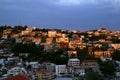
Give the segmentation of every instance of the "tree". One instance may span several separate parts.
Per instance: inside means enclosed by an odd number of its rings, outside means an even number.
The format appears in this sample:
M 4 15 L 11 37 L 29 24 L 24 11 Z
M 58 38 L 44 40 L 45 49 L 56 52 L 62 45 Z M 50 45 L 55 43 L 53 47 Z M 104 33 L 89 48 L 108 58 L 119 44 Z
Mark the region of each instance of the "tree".
M 41 43 L 45 43 L 46 41 L 46 37 L 42 37 L 41 39 Z
M 102 45 L 101 50 L 105 51 L 109 48 L 108 44 L 104 43 L 102 43 Z
M 7 74 L 7 70 L 5 69 L 0 70 L 2 71 L 2 74 Z
M 27 69 L 31 69 L 32 67 L 33 66 L 29 65 L 28 64 Z
M 96 72 L 95 72 L 90 69 L 89 69 L 85 76 L 86 79 L 89 80 L 100 80 L 100 75 Z
M 120 51 L 117 50 L 111 55 L 113 60 L 117 60 L 120 61 Z
M 17 26 L 16 25 L 13 29 L 12 27 L 12 33 L 20 33 L 21 31 L 26 29 L 28 27 L 26 26 L 24 27 L 20 25 Z
M 66 54 L 62 54 L 65 52 L 61 49 L 59 49 L 59 50 L 55 52 L 51 52 L 45 53 L 42 55 L 42 62 L 47 61 L 54 63 L 58 65 L 62 64 L 66 64 L 68 60 L 68 56 Z
M 88 52 L 87 48 L 82 49 L 78 48 L 76 48 L 77 52 L 77 56 L 81 61 L 85 59 L 87 56 L 87 50 Z
M 2 64 L 0 64 L 0 70 L 2 68 Z
M 3 30 L 7 29 L 7 26 L 0 26 L 0 38 L 2 36 L 3 32 Z
M 18 44 L 14 44 L 13 48 L 12 46 L 12 51 L 14 54 L 14 56 L 19 56 L 19 53 L 29 53 L 28 57 L 24 57 L 26 58 L 22 57 L 24 61 L 25 60 L 30 60 L 31 61 L 32 60 L 39 61 L 39 58 L 40 60 L 43 54 L 44 46 L 38 45 L 40 46 L 38 46 L 33 43 L 28 44 L 16 43 Z
M 56 56 L 54 60 L 54 63 L 58 65 L 65 64 L 67 64 L 68 58 L 69 57 L 66 57 Z
M 114 75 L 115 70 L 115 66 L 116 66 L 114 61 L 108 60 L 106 61 L 105 61 L 100 65 L 100 69 L 102 72 L 103 73 L 109 75 Z

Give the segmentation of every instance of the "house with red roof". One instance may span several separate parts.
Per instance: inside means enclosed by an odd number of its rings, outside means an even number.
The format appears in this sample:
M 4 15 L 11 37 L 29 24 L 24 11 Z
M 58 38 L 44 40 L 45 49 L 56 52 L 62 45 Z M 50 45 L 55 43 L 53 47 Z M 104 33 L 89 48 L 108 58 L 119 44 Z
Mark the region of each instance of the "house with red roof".
M 29 80 L 28 76 L 27 75 L 19 74 L 15 76 L 9 77 L 3 80 Z

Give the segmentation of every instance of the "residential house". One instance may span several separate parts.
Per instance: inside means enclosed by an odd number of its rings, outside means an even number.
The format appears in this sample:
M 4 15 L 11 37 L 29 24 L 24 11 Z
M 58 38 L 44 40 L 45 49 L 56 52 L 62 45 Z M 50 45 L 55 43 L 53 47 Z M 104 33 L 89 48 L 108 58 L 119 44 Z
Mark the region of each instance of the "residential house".
M 7 36 L 9 35 L 5 34 L 3 35 L 2 35 L 1 39 L 7 39 L 9 37 Z
M 52 37 L 50 38 L 56 37 L 57 32 L 55 30 L 52 30 L 48 31 L 48 37 Z
M 89 35 L 91 35 L 95 32 L 91 31 L 87 31 L 88 36 Z
M 62 33 L 61 32 L 57 32 L 56 37 L 62 37 Z
M 1 56 L 4 52 L 5 53 L 4 49 L 0 49 L 0 54 Z
M 110 45 L 115 49 L 119 49 L 120 48 L 120 44 L 118 43 L 111 43 Z
M 4 66 L 5 64 L 5 59 L 0 59 L 0 64 Z
M 51 74 L 54 74 L 55 72 L 55 66 L 57 66 L 53 63 L 48 62 L 44 62 L 42 65 L 46 68 L 45 69 L 51 72 Z
M 83 60 L 81 66 L 86 69 L 89 68 L 93 68 L 91 69 L 98 68 L 98 64 L 96 60 Z
M 104 56 L 104 51 L 100 50 L 96 50 L 98 51 L 94 51 L 94 55 L 95 57 L 99 57 L 99 58 Z
M 115 72 L 115 76 L 118 77 L 120 77 L 120 70 L 116 70 Z
M 44 45 L 44 51 L 48 52 L 53 51 L 55 46 L 53 45 L 55 44 L 50 44 L 44 43 L 40 45 Z
M 24 40 L 23 38 L 24 42 L 32 42 L 33 37 L 28 36 L 24 36 Z
M 74 75 L 84 76 L 85 74 L 85 69 L 79 66 L 75 67 L 73 67 L 74 73 Z
M 48 33 L 46 32 L 42 32 L 40 35 L 42 34 L 42 37 L 48 36 Z
M 120 61 L 116 61 L 117 65 L 118 63 L 118 68 L 120 68 Z
M 29 27 L 25 29 L 27 30 L 25 31 L 29 31 L 32 32 L 33 30 L 33 28 Z
M 47 44 L 52 44 L 53 42 L 53 38 L 47 38 L 46 41 Z
M 21 30 L 21 34 L 22 36 L 25 35 L 29 35 L 30 31 L 23 30 L 22 32 Z
M 67 69 L 68 73 L 73 75 L 84 76 L 85 74 L 85 69 L 80 66 L 80 60 L 76 58 L 71 58 L 73 59 L 69 59 L 68 62 Z
M 77 31 L 79 30 L 73 30 L 70 32 L 75 33 L 79 32 Z
M 116 61 L 116 62 L 118 65 L 116 68 L 115 76 L 116 75 L 118 77 L 120 77 L 120 61 Z
M 12 74 L 14 76 L 21 74 L 25 74 L 23 75 L 27 74 L 27 72 L 25 68 L 18 67 L 14 67 L 10 69 L 9 69 L 7 73 L 10 74 Z
M 22 38 L 15 38 L 15 42 L 17 43 L 21 43 L 22 42 Z
M 62 38 L 65 38 L 66 36 L 66 34 L 62 33 Z
M 10 57 L 13 53 L 10 52 L 12 51 L 6 48 L 0 50 L 0 55 L 6 57 Z
M 35 32 L 31 32 L 30 31 L 29 36 L 33 37 L 37 34 Z
M 98 50 L 94 51 L 94 53 L 95 57 L 99 57 L 100 58 L 101 57 L 106 58 L 110 58 L 112 53 L 115 51 L 113 48 L 109 48 L 105 51 L 101 50 Z
M 55 70 L 56 77 L 57 76 L 64 76 L 67 72 L 67 70 L 66 65 L 56 65 Z
M 41 43 L 41 38 L 39 37 L 35 37 L 32 39 L 32 43 L 33 41 L 36 45 L 37 44 Z
M 77 51 L 73 50 L 69 51 L 68 52 L 68 56 L 71 57 L 77 57 Z
M 69 43 L 69 48 L 75 49 L 77 47 L 81 49 L 85 48 L 86 47 L 86 43 L 84 43 L 82 42 L 82 38 L 78 38 L 76 39 L 71 39 Z
M 41 68 L 37 70 L 36 75 L 37 79 L 40 80 L 53 80 L 54 76 L 54 74 L 51 74 L 51 72 L 43 68 Z
M 67 43 L 69 42 L 69 38 L 67 37 L 63 37 L 65 38 L 59 37 L 61 38 L 56 38 L 56 42 L 58 43 L 62 42 Z
M 4 31 L 3 29 L 3 34 L 7 35 L 11 33 L 11 29 L 5 29 Z
M 19 74 L 18 75 L 9 77 L 4 79 L 5 80 L 29 80 L 29 77 L 27 75 Z
M 62 42 L 54 44 L 56 45 L 56 47 L 63 49 L 68 48 L 69 47 L 69 43 Z
M 112 37 L 109 33 L 106 38 L 107 40 L 111 40 L 112 38 Z
M 68 60 L 68 66 L 72 66 L 72 67 L 76 66 L 80 66 L 80 60 L 76 58 L 72 58 Z
M 32 69 L 38 69 L 39 67 L 39 63 L 37 62 L 30 62 L 26 65 L 30 65 Z
M 99 36 L 101 34 L 97 31 L 95 31 L 94 34 L 94 36 Z
M 88 53 L 90 54 L 94 54 L 93 48 L 94 47 L 90 46 L 88 48 Z
M 19 56 L 22 57 L 28 57 L 29 53 L 19 53 Z
M 12 38 L 17 38 L 21 35 L 13 33 L 9 36 Z

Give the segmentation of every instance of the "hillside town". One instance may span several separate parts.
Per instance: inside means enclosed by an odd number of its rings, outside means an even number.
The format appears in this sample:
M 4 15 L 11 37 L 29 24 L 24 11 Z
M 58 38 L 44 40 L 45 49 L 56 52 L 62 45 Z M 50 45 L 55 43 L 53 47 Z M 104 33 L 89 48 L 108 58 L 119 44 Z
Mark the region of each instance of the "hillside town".
M 4 25 L 6 26 L 0 26 L 0 80 L 56 80 L 56 78 L 71 78 L 71 80 L 120 80 L 120 31 L 113 30 L 109 30 L 104 28 L 94 30 L 84 31 L 74 30 L 68 31 L 70 30 L 50 29 L 46 29 L 33 27 L 23 26 L 8 26 Z

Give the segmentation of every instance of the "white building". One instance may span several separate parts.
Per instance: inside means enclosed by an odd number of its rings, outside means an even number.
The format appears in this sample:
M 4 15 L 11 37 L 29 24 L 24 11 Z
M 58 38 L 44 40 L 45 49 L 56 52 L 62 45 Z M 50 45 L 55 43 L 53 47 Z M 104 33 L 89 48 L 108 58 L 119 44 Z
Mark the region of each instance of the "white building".
M 27 74 L 27 70 L 26 72 L 25 68 L 15 67 L 13 68 L 10 69 L 10 71 L 9 69 L 7 73 L 10 74 L 16 75 L 21 74 Z
M 27 63 L 27 65 L 31 65 L 32 70 L 33 69 L 35 69 L 39 68 L 39 63 L 37 62 L 31 62 Z
M 73 70 L 74 68 L 74 73 L 80 76 L 84 76 L 85 74 L 85 69 L 80 67 L 74 67 Z
M 71 58 L 73 59 L 69 59 L 68 62 L 68 66 L 74 66 L 72 67 L 76 66 L 80 66 L 80 60 L 76 58 Z
M 120 66 L 120 61 L 116 61 L 116 62 L 118 65 L 119 68 Z
M 5 64 L 5 59 L 0 59 L 0 64 L 3 65 Z
M 8 35 L 2 35 L 1 39 L 2 38 L 3 39 L 7 39 L 8 37 Z
M 57 76 L 61 76 L 65 74 L 66 73 L 67 73 L 66 65 L 56 65 L 55 70 L 55 72 Z
M 55 72 L 55 67 L 56 65 L 54 63 L 46 62 L 42 64 L 47 70 L 53 73 Z

